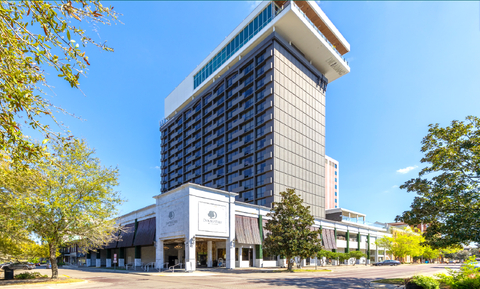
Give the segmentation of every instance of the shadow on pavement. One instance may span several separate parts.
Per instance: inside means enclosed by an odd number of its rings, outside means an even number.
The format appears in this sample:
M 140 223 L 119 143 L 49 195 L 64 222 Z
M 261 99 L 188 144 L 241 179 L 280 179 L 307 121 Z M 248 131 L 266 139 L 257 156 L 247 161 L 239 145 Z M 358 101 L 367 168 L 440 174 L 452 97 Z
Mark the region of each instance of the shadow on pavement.
M 275 286 L 293 286 L 299 288 L 328 288 L 337 289 L 350 288 L 369 288 L 368 286 L 369 280 L 361 278 L 347 278 L 337 277 L 333 278 L 325 277 L 315 277 L 299 278 L 294 277 L 292 278 L 264 279 L 248 280 L 252 283 L 255 283 L 256 285 Z

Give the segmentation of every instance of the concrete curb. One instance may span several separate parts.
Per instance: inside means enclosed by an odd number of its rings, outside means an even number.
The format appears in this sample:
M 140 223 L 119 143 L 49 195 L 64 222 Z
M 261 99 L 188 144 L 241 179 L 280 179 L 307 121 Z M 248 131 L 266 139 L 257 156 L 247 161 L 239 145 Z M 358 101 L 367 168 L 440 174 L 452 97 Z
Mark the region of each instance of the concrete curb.
M 405 287 L 405 285 L 401 285 L 387 284 L 372 282 L 372 281 L 367 284 L 367 288 L 380 288 L 397 289 L 404 289 Z
M 84 284 L 90 282 L 87 280 L 83 280 L 85 281 L 69 283 L 51 284 L 37 284 L 33 283 L 31 284 L 13 285 L 3 285 L 5 286 L 0 285 L 0 288 L 28 288 L 44 286 L 56 286 L 54 287 L 61 286 L 65 286 L 71 285 Z

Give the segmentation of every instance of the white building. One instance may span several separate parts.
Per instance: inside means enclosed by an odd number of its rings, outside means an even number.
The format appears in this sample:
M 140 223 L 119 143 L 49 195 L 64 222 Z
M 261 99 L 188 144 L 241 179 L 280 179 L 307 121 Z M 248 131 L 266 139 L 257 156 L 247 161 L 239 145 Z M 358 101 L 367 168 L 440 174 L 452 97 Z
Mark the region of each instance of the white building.
M 111 267 L 116 253 L 119 266 L 131 265 L 141 266 L 150 265 L 157 268 L 166 268 L 180 263 L 188 269 L 194 270 L 198 267 L 223 267 L 231 269 L 241 267 L 269 267 L 284 266 L 286 261 L 277 256 L 264 256 L 262 247 L 263 239 L 265 235 L 264 226 L 268 219 L 267 214 L 270 210 L 266 207 L 234 201 L 237 194 L 193 184 L 186 184 L 166 193 L 155 196 L 156 203 L 118 218 L 118 224 L 131 229 L 121 236 L 121 241 L 109 245 L 95 254 L 87 254 L 87 266 Z M 387 229 L 348 221 L 336 221 L 325 219 L 315 219 L 314 228 L 322 229 L 322 238 L 325 249 L 346 252 L 350 250 L 359 250 L 369 255 L 370 262 L 384 259 L 384 249 L 376 247 L 375 240 L 387 234 Z M 314 264 L 315 260 L 306 259 L 306 265 Z

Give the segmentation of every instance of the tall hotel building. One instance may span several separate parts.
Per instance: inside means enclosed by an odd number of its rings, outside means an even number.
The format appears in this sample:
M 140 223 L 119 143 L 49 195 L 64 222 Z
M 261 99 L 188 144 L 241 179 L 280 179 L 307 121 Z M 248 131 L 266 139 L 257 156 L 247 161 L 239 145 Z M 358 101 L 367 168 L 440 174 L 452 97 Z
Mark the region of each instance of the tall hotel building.
M 325 218 L 326 201 L 325 126 L 325 98 L 327 85 L 350 71 L 348 64 L 342 56 L 350 50 L 349 44 L 314 1 L 262 1 L 256 9 L 192 72 L 165 99 L 165 119 L 161 124 L 161 192 L 165 193 L 186 183 L 194 183 L 221 190 L 238 193 L 237 200 L 267 207 L 280 199 L 279 192 L 294 187 L 316 218 Z

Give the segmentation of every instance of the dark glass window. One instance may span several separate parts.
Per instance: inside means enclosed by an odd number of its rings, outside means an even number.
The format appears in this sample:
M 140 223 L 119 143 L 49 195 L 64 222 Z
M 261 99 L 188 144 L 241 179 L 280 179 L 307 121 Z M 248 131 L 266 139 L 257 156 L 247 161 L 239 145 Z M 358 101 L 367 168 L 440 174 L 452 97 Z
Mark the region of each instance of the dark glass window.
M 261 188 L 257 188 L 256 191 L 256 198 L 262 198 L 266 195 L 265 194 L 267 187 L 259 187 Z
M 263 163 L 257 164 L 256 167 L 256 174 L 260 174 L 265 172 L 267 168 L 267 164 L 265 162 Z

